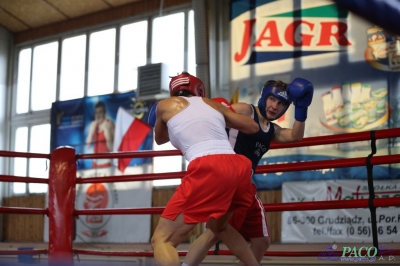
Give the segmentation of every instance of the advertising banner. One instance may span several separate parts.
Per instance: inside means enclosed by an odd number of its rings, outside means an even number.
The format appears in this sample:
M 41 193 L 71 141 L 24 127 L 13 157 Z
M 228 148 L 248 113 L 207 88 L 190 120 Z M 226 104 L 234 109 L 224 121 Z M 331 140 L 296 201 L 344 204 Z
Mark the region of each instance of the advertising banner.
M 127 92 L 129 93 L 113 94 L 90 97 L 85 97 L 80 99 L 58 102 L 54 102 L 52 106 L 51 125 L 52 134 L 51 145 L 52 150 L 58 147 L 67 145 L 75 148 L 76 153 L 99 153 L 119 151 L 152 150 L 153 140 L 153 132 L 147 122 L 148 112 L 154 103 L 153 101 L 136 101 L 135 92 Z M 152 158 L 136 158 L 125 162 L 117 161 L 113 164 L 112 159 L 90 160 L 80 160 L 77 166 L 78 170 L 109 167 L 115 165 L 121 169 L 129 165 L 132 166 L 151 162 Z
M 151 234 L 151 215 L 82 215 L 74 219 L 75 231 L 74 243 L 149 243 Z M 75 209 L 86 210 L 101 208 L 111 209 L 114 208 L 148 208 L 152 207 L 152 181 L 139 182 L 125 182 L 107 183 L 85 184 L 78 184 L 76 190 Z M 83 170 L 79 172 L 82 178 L 89 177 L 110 176 L 111 172 L 110 168 Z M 128 167 L 125 174 L 140 174 L 149 172 L 149 166 L 141 167 Z M 49 238 L 48 234 L 49 230 L 48 217 L 45 217 L 44 230 L 44 241 L 48 242 Z
M 150 241 L 151 221 L 151 215 L 83 215 L 76 219 L 75 242 L 100 243 L 147 243 Z M 112 209 L 113 208 L 150 208 L 152 203 L 152 181 L 139 182 L 125 182 L 109 183 L 81 184 L 77 186 L 77 193 L 75 203 L 75 208 L 83 210 L 87 209 L 102 208 Z M 126 174 L 141 174 L 140 167 L 131 167 L 127 169 Z M 96 169 L 96 176 L 106 176 L 110 174 L 106 169 Z M 87 170 L 82 173 L 93 177 L 95 170 Z M 82 176 L 83 178 L 88 176 Z
M 135 97 L 135 92 L 105 95 L 52 103 L 51 129 L 52 133 L 51 146 L 52 150 L 60 146 L 70 146 L 75 148 L 77 154 L 82 154 L 117 152 L 144 150 L 152 150 L 153 142 L 153 131 L 147 123 L 148 113 L 155 101 L 138 101 Z M 75 220 L 75 242 L 89 242 L 104 243 L 108 242 L 125 243 L 148 243 L 150 239 L 151 215 L 82 215 Z M 152 181 L 143 182 L 128 182 L 83 184 L 77 185 L 75 209 L 120 208 L 146 208 L 151 207 L 152 199 Z M 152 158 L 126 158 L 122 159 L 86 159 L 77 161 L 77 178 L 140 174 L 152 172 Z M 45 229 L 45 241 L 48 241 L 47 229 Z M 48 228 L 48 219 L 46 218 L 44 227 Z
M 364 209 L 356 208 L 354 209 L 320 210 L 314 211 L 288 211 L 282 212 L 282 222 L 281 241 L 285 243 L 336 243 L 345 242 L 356 243 L 367 242 L 372 243 L 372 232 L 370 210 L 367 208 Z M 282 186 L 282 202 L 324 201 L 331 200 L 333 204 L 337 200 L 369 199 L 369 193 L 367 181 L 359 180 L 330 180 L 328 181 L 296 182 L 285 182 Z M 376 209 L 378 241 L 382 243 L 400 242 L 400 207 L 385 207 Z M 400 197 L 400 180 L 381 180 L 374 182 L 375 197 L 382 198 Z
M 374 25 L 347 11 L 339 9 L 334 2 L 321 0 L 281 1 L 267 0 L 261 1 L 231 0 L 231 92 L 238 91 L 238 101 L 257 105 L 261 89 L 267 80 L 280 80 L 289 83 L 297 77 L 305 78 L 314 84 L 313 100 L 308 110 L 304 137 L 310 137 L 367 131 L 400 127 L 399 103 L 400 85 L 400 60 L 400 37 Z M 355 142 L 288 149 L 269 150 L 259 163 L 263 165 L 346 158 L 367 157 L 371 152 L 370 141 Z M 356 167 L 349 169 L 324 169 L 312 171 L 259 174 L 253 176 L 253 180 L 259 189 L 281 189 L 282 182 L 289 181 L 343 179 L 363 179 L 367 176 L 365 167 Z M 373 166 L 374 179 L 400 179 L 400 170 L 398 164 Z M 400 150 L 399 139 L 382 139 L 377 141 L 378 155 L 398 154 Z M 292 128 L 294 121 L 294 107 L 292 104 L 286 113 L 275 122 L 283 128 Z

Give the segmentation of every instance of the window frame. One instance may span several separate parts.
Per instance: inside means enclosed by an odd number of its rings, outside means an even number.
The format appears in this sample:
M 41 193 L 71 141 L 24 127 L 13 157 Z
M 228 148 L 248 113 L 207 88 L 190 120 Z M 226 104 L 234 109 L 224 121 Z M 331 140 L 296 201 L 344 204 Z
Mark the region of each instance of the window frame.
M 32 95 L 32 83 L 33 61 L 34 48 L 37 46 L 57 41 L 58 43 L 57 66 L 56 89 L 55 94 L 56 98 L 55 101 L 60 101 L 61 61 L 63 42 L 66 39 L 86 34 L 85 65 L 84 98 L 88 92 L 89 49 L 90 45 L 90 34 L 96 32 L 112 28 L 116 29 L 114 81 L 113 93 L 118 93 L 120 39 L 121 33 L 121 27 L 133 23 L 147 20 L 147 24 L 146 65 L 151 62 L 153 19 L 161 15 L 159 11 L 155 11 L 129 18 L 115 21 L 81 29 L 31 41 L 14 46 L 12 57 L 10 92 L 7 97 L 10 103 L 6 112 L 9 116 L 8 132 L 7 141 L 9 150 L 14 150 L 16 140 L 15 135 L 17 128 L 27 126 L 28 130 L 27 148 L 29 152 L 31 130 L 33 126 L 43 124 L 51 123 L 51 109 L 36 111 L 32 111 L 31 101 Z M 18 114 L 16 110 L 17 96 L 18 65 L 19 55 L 22 50 L 31 48 L 31 61 L 29 93 L 29 105 L 27 113 Z M 193 10 L 192 4 L 185 4 L 163 10 L 162 16 L 172 15 L 173 14 L 183 12 L 184 16 L 184 69 L 188 69 L 188 62 L 189 12 Z M 3 189 L 6 197 L 14 195 L 11 182 Z M 14 160 L 9 159 L 7 164 L 8 173 L 13 174 L 14 164 Z M 29 184 L 26 184 L 26 193 L 16 195 L 29 195 Z M 29 159 L 27 163 L 26 176 L 29 172 Z M 182 163 L 182 170 L 186 170 L 185 163 Z M 182 162 L 186 161 L 182 155 Z

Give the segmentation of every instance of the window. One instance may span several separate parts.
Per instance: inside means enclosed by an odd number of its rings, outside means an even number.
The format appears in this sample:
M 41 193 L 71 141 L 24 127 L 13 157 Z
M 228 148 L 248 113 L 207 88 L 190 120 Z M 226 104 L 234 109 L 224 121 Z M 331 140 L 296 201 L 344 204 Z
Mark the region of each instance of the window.
M 192 9 L 189 13 L 188 30 L 188 66 L 187 71 L 191 74 L 195 76 L 196 76 L 196 65 L 195 46 L 195 38 L 194 31 L 195 33 L 194 26 L 194 12 Z
M 147 54 L 147 21 L 143 21 L 121 26 L 121 32 L 119 58 L 119 68 L 118 87 L 118 91 L 123 92 L 136 89 L 137 87 L 137 67 L 141 66 L 146 64 Z
M 15 139 L 19 141 L 15 141 L 14 150 L 18 152 L 26 152 L 28 151 L 27 146 L 28 148 L 28 127 L 18 127 L 15 134 Z M 26 176 L 27 172 L 27 159 L 25 158 L 15 158 L 14 161 L 14 175 L 21 176 Z M 13 193 L 18 194 L 27 192 L 26 191 L 26 184 L 24 183 L 13 183 Z
M 166 63 L 168 67 L 168 73 L 171 75 L 175 75 L 182 72 L 184 69 L 184 52 L 185 33 L 184 12 L 161 17 L 155 18 L 153 22 L 152 47 L 152 63 Z
M 81 35 L 71 38 L 65 39 L 62 44 L 61 66 L 60 83 L 60 99 L 61 101 L 79 98 L 84 97 L 85 73 L 86 49 L 86 35 Z
M 38 153 L 50 153 L 50 124 L 44 124 L 42 125 L 36 125 L 31 128 L 30 141 L 30 147 L 29 152 Z M 49 162 L 47 159 L 33 158 L 29 160 L 29 176 L 32 177 L 48 178 L 49 171 Z M 48 184 L 41 184 L 29 183 L 29 193 L 43 193 L 47 192 Z
M 51 125 L 49 124 L 51 104 L 55 101 L 64 101 L 78 98 L 133 90 L 137 88 L 137 68 L 150 62 L 155 63 L 164 62 L 169 68 L 169 74 L 174 75 L 186 70 L 195 76 L 195 52 L 193 11 L 186 11 L 155 18 L 149 17 L 144 20 L 93 31 L 87 29 L 82 33 L 72 37 L 54 39 L 48 43 L 34 43 L 28 46 L 21 47 L 17 55 L 16 96 L 12 107 L 15 112 L 12 117 L 11 123 L 14 134 L 11 146 L 13 150 L 23 152 L 50 153 L 50 145 Z M 13 174 L 19 176 L 25 176 L 47 178 L 49 165 L 46 159 L 36 159 L 14 158 L 13 163 Z M 154 172 L 170 172 L 181 171 L 185 166 L 185 162 L 182 156 L 155 157 L 154 164 Z M 39 184 L 14 183 L 12 190 L 14 194 L 33 193 L 43 193 L 47 191 L 47 185 Z M 172 180 L 155 181 L 154 185 L 175 185 L 180 183 L 180 179 Z M 160 146 L 154 145 L 154 150 L 170 150 L 175 148 L 169 143 Z M 148 29 L 149 22 L 152 18 L 152 28 Z M 151 57 L 147 52 L 151 47 Z M 152 32 L 151 39 L 147 32 Z M 184 25 L 187 20 L 189 25 Z
M 106 30 L 93 33 L 90 36 L 89 59 L 89 66 L 88 89 L 88 96 L 92 96 L 112 93 L 114 90 L 114 80 L 115 58 L 115 48 L 116 28 Z
M 25 49 L 21 50 L 19 54 L 18 67 L 17 91 L 16 104 L 16 114 L 27 113 L 29 110 L 30 88 L 31 64 L 31 55 L 32 49 L 28 48 L 30 49 Z
M 58 41 L 44 45 L 36 46 L 33 51 L 32 78 L 32 86 L 31 107 L 33 111 L 43 110 L 51 108 L 51 104 L 55 101 L 57 78 L 58 45 Z
M 182 164 L 183 156 L 168 156 L 160 157 L 153 157 L 153 165 L 154 167 L 153 172 L 156 173 L 177 172 L 182 171 Z M 154 180 L 153 183 L 154 186 L 167 186 L 178 185 L 181 183 L 181 179 L 167 179 L 163 180 Z M 166 143 L 162 145 L 157 145 L 154 141 L 153 146 L 153 150 L 159 151 L 164 150 L 175 150 L 175 149 L 170 142 Z
M 26 127 L 20 127 L 16 129 L 15 136 L 16 142 L 15 140 L 14 150 L 20 152 L 49 153 L 50 149 L 50 124 L 34 125 L 30 128 Z M 14 158 L 14 175 L 44 178 L 48 178 L 49 161 L 45 159 L 34 158 L 30 159 L 22 158 Z M 32 193 L 46 193 L 48 185 L 46 184 L 39 184 L 31 183 L 27 185 L 26 183 L 13 183 L 13 194 Z
M 175 75 L 182 72 L 183 70 L 187 70 L 191 75 L 196 75 L 194 29 L 194 20 L 193 11 L 191 11 L 187 14 L 189 15 L 188 36 L 185 35 L 185 13 L 179 13 L 157 18 L 155 18 L 153 22 L 152 47 L 152 63 L 157 63 L 162 62 L 168 64 L 168 73 L 171 75 Z M 167 156 L 165 157 L 155 157 L 153 164 L 155 173 L 160 172 L 171 172 L 182 171 L 186 164 L 182 156 Z M 153 183 L 154 186 L 164 186 L 179 185 L 182 181 L 179 179 L 172 179 L 168 180 L 155 180 Z M 175 149 L 169 142 L 160 146 L 154 145 L 154 150 L 170 150 Z M 185 54 L 180 51 L 185 51 L 185 41 L 188 45 L 187 57 L 186 59 Z

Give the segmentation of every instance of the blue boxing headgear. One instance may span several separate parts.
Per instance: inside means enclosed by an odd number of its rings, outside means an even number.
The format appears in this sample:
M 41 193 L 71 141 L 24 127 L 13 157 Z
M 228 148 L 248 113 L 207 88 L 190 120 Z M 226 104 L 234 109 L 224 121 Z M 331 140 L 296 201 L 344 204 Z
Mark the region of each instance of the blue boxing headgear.
M 285 89 L 287 84 L 283 83 L 284 82 L 271 80 L 265 83 L 261 91 L 261 94 L 258 103 L 258 107 L 260 112 L 263 117 L 271 121 L 275 120 L 281 117 L 287 110 L 292 102 L 288 96 L 286 92 L 286 90 L 282 90 L 279 88 L 281 88 Z M 270 119 L 268 118 L 266 112 L 266 101 L 269 96 L 272 96 L 286 103 L 286 107 L 282 110 L 282 112 L 275 117 L 276 118 Z

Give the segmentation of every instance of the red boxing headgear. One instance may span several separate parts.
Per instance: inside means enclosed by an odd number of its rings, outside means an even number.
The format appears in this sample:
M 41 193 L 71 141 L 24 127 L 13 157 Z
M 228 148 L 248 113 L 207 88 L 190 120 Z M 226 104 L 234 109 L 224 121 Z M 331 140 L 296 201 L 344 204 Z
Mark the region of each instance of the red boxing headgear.
M 172 78 L 169 85 L 170 96 L 174 96 L 177 92 L 182 91 L 187 91 L 191 93 L 191 94 L 195 96 L 206 97 L 205 88 L 205 87 L 202 81 L 198 78 L 189 74 L 188 72 L 184 71 L 180 75 L 173 77 Z

